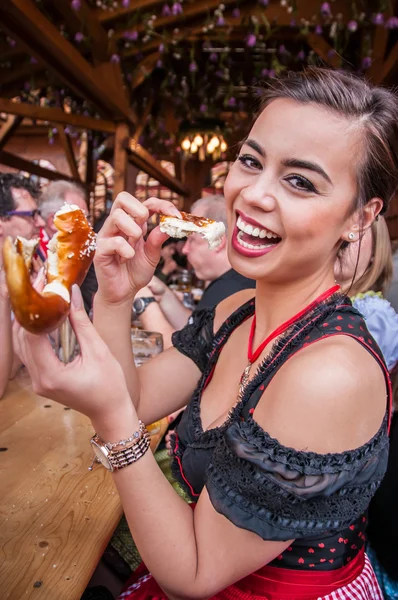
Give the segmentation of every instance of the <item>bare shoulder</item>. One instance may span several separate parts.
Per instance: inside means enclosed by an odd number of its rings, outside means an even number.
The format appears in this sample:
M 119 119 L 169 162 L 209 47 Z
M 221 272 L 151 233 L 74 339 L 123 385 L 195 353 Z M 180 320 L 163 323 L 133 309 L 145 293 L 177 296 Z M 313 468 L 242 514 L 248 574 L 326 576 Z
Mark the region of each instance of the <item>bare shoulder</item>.
M 217 306 L 215 314 L 214 325 L 214 330 L 217 331 L 224 321 L 236 310 L 248 301 L 255 296 L 255 290 L 251 288 L 242 290 L 226 298 L 221 302 Z
M 301 350 L 287 361 L 272 380 L 256 408 L 254 416 L 261 426 L 284 445 L 298 449 L 326 453 L 331 452 L 336 453 L 356 448 L 368 442 L 379 429 L 385 415 L 387 399 L 385 378 L 381 367 L 372 355 L 355 340 L 344 336 L 339 336 L 321 340 Z

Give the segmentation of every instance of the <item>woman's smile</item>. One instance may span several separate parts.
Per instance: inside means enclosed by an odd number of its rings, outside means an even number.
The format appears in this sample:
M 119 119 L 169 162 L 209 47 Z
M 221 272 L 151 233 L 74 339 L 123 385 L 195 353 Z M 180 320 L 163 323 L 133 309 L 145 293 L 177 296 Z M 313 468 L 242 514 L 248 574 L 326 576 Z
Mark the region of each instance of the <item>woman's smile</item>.
M 254 258 L 265 254 L 276 248 L 281 241 L 281 239 L 277 234 L 266 228 L 252 219 L 241 213 L 237 212 L 237 217 L 235 226 L 233 231 L 231 244 L 236 251 L 244 256 Z

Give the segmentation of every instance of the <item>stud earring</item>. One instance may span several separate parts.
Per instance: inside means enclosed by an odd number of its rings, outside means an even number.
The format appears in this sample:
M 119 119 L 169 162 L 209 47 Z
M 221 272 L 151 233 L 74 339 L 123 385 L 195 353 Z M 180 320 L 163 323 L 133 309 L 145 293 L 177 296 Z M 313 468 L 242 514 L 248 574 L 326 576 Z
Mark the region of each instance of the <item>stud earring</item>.
M 355 239 L 355 234 L 352 232 L 350 232 L 348 236 L 349 240 L 351 240 L 351 241 Z

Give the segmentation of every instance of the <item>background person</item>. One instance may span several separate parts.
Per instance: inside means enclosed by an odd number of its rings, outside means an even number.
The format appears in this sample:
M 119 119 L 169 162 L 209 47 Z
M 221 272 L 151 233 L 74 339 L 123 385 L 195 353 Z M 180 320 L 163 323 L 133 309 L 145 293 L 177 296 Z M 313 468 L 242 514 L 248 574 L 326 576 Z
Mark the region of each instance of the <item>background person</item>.
M 39 236 L 40 228 L 45 225 L 37 206 L 37 200 L 40 195 L 40 189 L 24 177 L 12 174 L 0 174 L 0 349 L 0 399 L 3 395 L 9 378 L 13 376 L 21 365 L 21 362 L 14 353 L 13 346 L 12 323 L 11 311 L 3 266 L 3 247 L 4 241 L 7 236 L 15 237 L 20 236 L 27 239 L 31 239 Z M 35 269 L 39 269 L 40 260 L 35 259 Z

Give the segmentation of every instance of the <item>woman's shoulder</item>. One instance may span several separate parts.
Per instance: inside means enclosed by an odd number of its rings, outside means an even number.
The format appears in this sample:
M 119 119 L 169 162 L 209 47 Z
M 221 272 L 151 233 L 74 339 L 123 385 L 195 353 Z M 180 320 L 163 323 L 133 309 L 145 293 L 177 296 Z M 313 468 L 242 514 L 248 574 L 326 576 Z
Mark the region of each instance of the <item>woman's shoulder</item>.
M 257 422 L 284 445 L 299 449 L 306 449 L 323 454 L 340 452 L 361 446 L 371 439 L 380 428 L 387 410 L 385 377 L 379 364 L 369 352 L 355 340 L 347 336 L 335 336 L 322 339 L 292 355 L 274 377 L 255 407 L 254 416 Z

